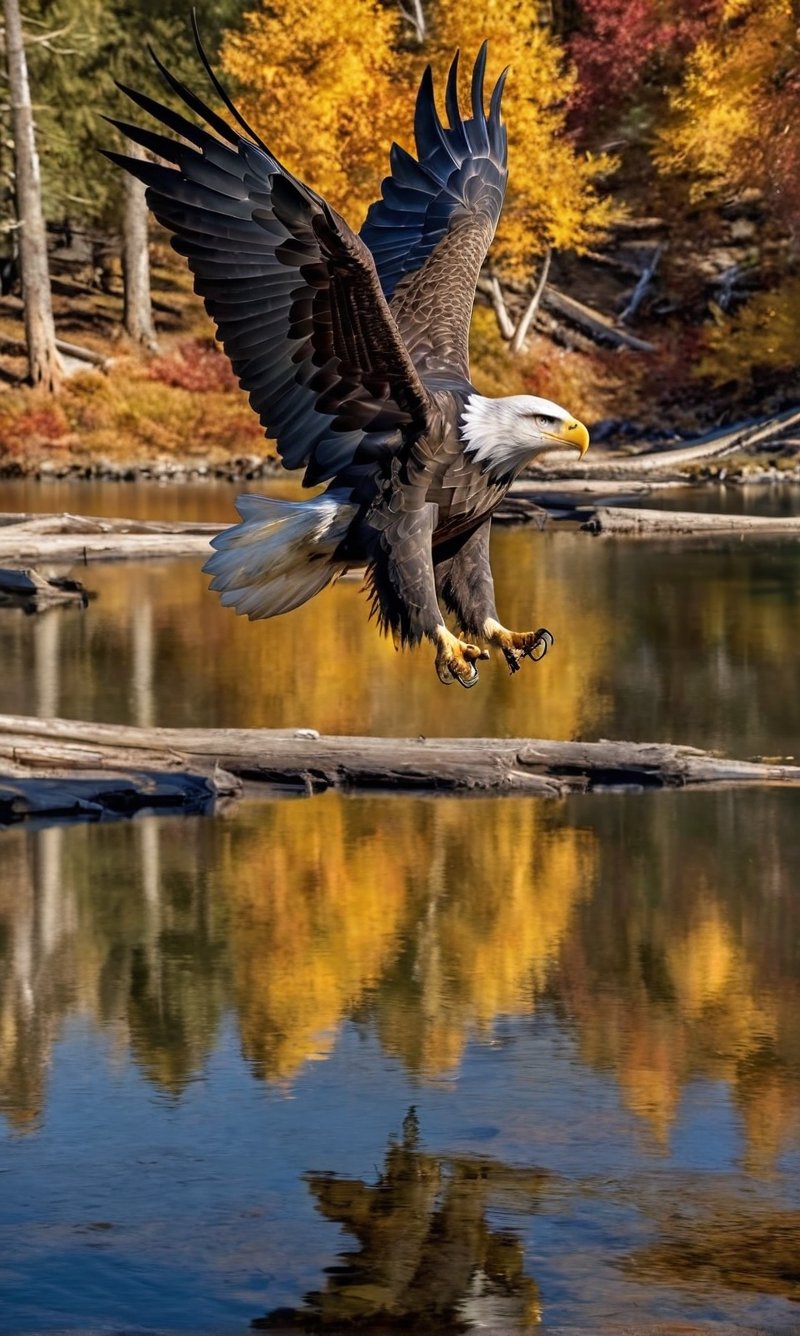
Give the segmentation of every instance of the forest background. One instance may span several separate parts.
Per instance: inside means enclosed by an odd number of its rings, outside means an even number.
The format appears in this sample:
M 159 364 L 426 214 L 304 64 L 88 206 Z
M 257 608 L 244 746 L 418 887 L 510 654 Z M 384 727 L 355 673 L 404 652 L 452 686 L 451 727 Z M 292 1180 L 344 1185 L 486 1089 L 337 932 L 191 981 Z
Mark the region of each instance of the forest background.
M 249 8 L 234 0 L 217 0 L 197 14 L 204 45 L 245 114 L 282 161 L 327 197 L 357 229 L 379 189 L 393 138 L 411 149 L 414 93 L 424 66 L 431 62 L 439 90 L 456 46 L 468 69 L 482 39 L 490 39 L 489 76 L 512 65 L 503 111 L 509 128 L 510 182 L 504 215 L 480 282 L 473 327 L 473 373 L 478 388 L 492 394 L 535 392 L 564 403 L 591 426 L 596 443 L 665 442 L 780 410 L 800 401 L 797 343 L 800 301 L 800 0 L 494 0 L 472 7 L 456 0 L 335 0 L 279 0 Z M 214 471 L 270 452 L 166 234 L 148 220 L 142 191 L 97 151 L 123 148 L 121 135 L 101 118 L 132 115 L 115 79 L 175 105 L 147 52 L 147 43 L 205 100 L 217 104 L 194 50 L 187 8 L 170 0 L 25 0 L 4 0 L 7 81 L 0 152 L 0 467 L 5 472 L 123 471 L 166 458 Z M 42 224 L 37 264 L 25 273 L 26 251 L 37 229 L 37 210 Z

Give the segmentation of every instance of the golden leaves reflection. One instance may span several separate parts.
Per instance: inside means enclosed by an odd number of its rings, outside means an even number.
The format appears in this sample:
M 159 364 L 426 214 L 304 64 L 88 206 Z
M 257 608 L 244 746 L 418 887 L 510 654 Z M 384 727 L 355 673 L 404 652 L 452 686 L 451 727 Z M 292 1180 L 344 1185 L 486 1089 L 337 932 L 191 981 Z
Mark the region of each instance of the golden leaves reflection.
M 291 1080 L 306 1059 L 327 1054 L 343 1017 L 365 1006 L 376 1012 L 381 1040 L 413 1070 L 433 1076 L 455 1068 L 469 1034 L 488 1035 L 498 1015 L 527 1015 L 568 923 L 572 905 L 590 879 L 590 851 L 580 831 L 552 828 L 547 807 L 527 802 L 456 802 L 435 800 L 387 805 L 325 800 L 314 804 L 312 820 L 306 804 L 275 804 L 266 819 L 247 824 L 248 834 L 226 846 L 220 867 L 230 893 L 233 976 L 245 1052 L 261 1074 L 275 1081 Z
M 454 1079 L 467 1041 L 491 1042 L 498 1021 L 551 1007 L 568 1026 L 579 1062 L 612 1076 L 628 1109 L 656 1147 L 666 1150 L 684 1092 L 698 1077 L 725 1085 L 738 1112 L 747 1167 L 765 1174 L 800 1131 L 800 1041 L 796 1021 L 800 1001 L 799 912 L 794 880 L 800 854 L 790 795 L 746 794 L 595 796 L 562 804 L 520 799 L 320 799 L 248 803 L 226 818 L 147 821 L 103 827 L 4 832 L 0 890 L 0 1107 L 21 1131 L 41 1114 L 49 1056 L 66 1020 L 80 1015 L 108 1034 L 120 1054 L 130 1053 L 149 1080 L 176 1096 L 203 1068 L 225 1011 L 234 1011 L 245 1055 L 258 1076 L 285 1087 L 298 1080 L 305 1062 L 328 1057 L 344 1020 L 353 1018 L 374 1031 L 386 1051 L 422 1080 Z

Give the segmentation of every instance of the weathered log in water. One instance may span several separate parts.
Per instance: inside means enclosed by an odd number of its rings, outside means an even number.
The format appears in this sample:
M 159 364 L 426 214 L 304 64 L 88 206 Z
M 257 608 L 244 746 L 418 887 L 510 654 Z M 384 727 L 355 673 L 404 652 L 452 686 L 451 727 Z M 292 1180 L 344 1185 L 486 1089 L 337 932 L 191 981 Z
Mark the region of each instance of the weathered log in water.
M 229 776 L 229 782 L 220 783 L 213 777 L 189 773 L 167 774 L 142 770 L 116 774 L 86 772 L 76 776 L 57 768 L 51 773 L 0 777 L 0 826 L 27 820 L 53 819 L 94 821 L 133 815 L 144 810 L 190 814 L 214 812 L 222 798 L 237 795 L 241 787 Z
M 493 516 L 494 522 L 515 524 L 531 522 L 543 526 L 550 511 L 570 511 L 591 506 L 624 504 L 650 496 L 653 492 L 683 485 L 679 482 L 634 481 L 629 483 L 608 480 L 560 478 L 556 480 L 524 480 L 513 484 Z
M 573 457 L 554 453 L 543 457 L 531 470 L 529 478 L 560 479 L 565 476 L 575 480 L 589 478 L 621 481 L 648 478 L 686 482 L 691 479 L 694 467 L 764 447 L 795 436 L 800 428 L 800 409 L 791 409 L 758 421 L 742 424 L 706 435 L 669 450 L 644 450 L 637 453 L 591 453 L 578 463 Z
M 195 523 L 151 521 L 63 514 L 18 516 L 0 514 L 0 561 L 82 563 L 99 560 L 170 558 L 208 556 L 210 539 L 224 527 L 225 523 Z
M 674 511 L 610 506 L 575 511 L 575 518 L 582 520 L 581 528 L 595 534 L 643 537 L 663 535 L 673 537 L 689 537 L 728 534 L 768 537 L 781 536 L 800 536 L 800 516 L 764 516 Z
M 75 604 L 85 607 L 93 596 L 80 581 L 64 577 L 45 577 L 35 569 L 0 569 L 0 607 L 14 607 L 23 609 L 26 613 L 37 613 L 58 605 Z
M 141 791 L 141 807 L 153 806 L 151 785 L 183 786 L 192 775 L 209 786 L 209 798 L 235 793 L 236 783 L 278 786 L 314 793 L 325 789 L 441 793 L 529 794 L 552 797 L 600 790 L 760 784 L 800 785 L 800 766 L 775 762 L 729 760 L 690 747 L 626 742 L 563 742 L 529 739 L 375 738 L 319 735 L 313 730 L 199 729 L 144 728 L 0 715 L 0 785 L 17 786 L 30 780 L 32 798 L 42 802 L 41 780 L 84 781 L 87 800 L 94 784 L 101 804 L 109 779 L 129 778 L 133 787 L 114 801 L 133 811 L 134 790 Z

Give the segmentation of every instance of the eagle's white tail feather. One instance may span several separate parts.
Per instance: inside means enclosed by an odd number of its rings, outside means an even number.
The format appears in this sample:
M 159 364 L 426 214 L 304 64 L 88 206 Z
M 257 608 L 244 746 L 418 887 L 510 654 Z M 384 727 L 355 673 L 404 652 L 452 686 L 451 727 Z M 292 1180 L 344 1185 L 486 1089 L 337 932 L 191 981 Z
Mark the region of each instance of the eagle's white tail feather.
M 345 566 L 331 560 L 357 511 L 345 492 L 328 492 L 303 502 L 292 502 L 251 494 L 240 495 L 235 504 L 243 522 L 226 530 L 211 541 L 215 552 L 202 569 L 213 576 L 210 588 L 220 593 L 222 603 L 252 620 L 271 617 L 298 607 L 322 590 Z

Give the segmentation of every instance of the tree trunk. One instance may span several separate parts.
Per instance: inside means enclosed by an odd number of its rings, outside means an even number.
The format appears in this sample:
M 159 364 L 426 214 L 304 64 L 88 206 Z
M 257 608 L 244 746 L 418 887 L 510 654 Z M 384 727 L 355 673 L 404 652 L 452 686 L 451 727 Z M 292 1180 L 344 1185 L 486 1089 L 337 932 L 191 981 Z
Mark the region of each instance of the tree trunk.
M 501 337 L 508 342 L 513 336 L 515 327 L 510 315 L 502 288 L 499 279 L 496 274 L 492 274 L 486 281 L 485 289 L 489 297 L 497 322 Z
M 133 340 L 151 351 L 158 350 L 151 302 L 148 236 L 148 210 L 145 199 L 145 185 L 131 176 L 126 174 L 123 235 L 124 328 Z M 144 158 L 144 152 L 138 145 L 126 145 L 129 155 Z
M 40 172 L 19 5 L 18 0 L 4 0 L 6 51 L 14 144 L 14 162 L 25 329 L 31 382 L 53 393 L 59 389 L 63 376 L 63 369 L 56 347 L 44 219 L 42 210 Z
M 519 321 L 511 342 L 511 353 L 518 356 L 523 349 L 529 331 L 542 297 L 549 273 L 552 251 L 548 246 L 545 256 L 537 285 Z

